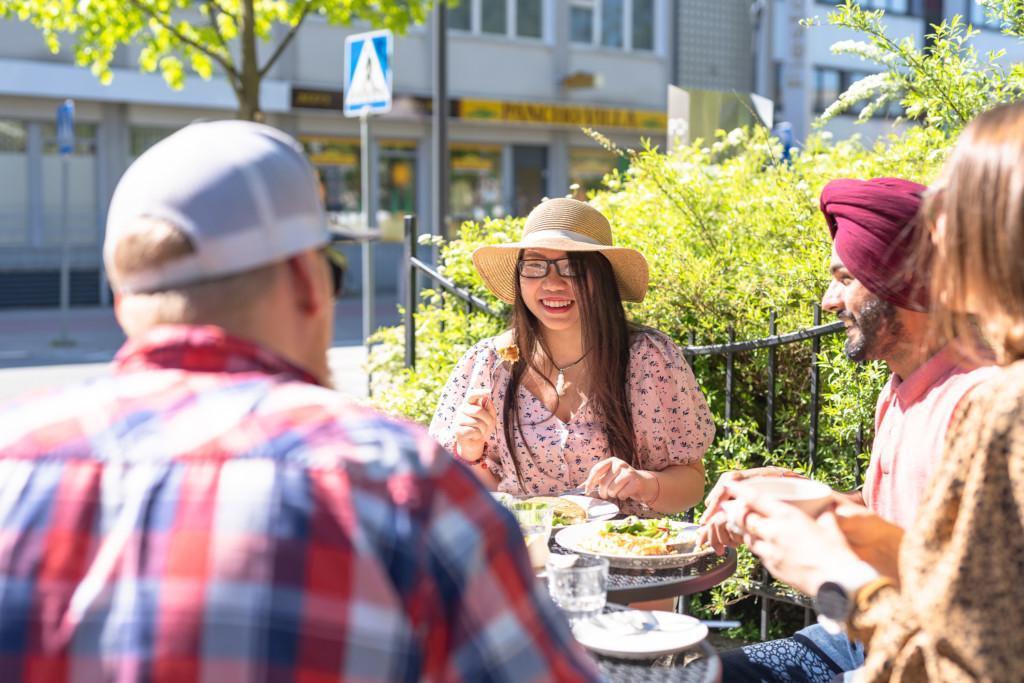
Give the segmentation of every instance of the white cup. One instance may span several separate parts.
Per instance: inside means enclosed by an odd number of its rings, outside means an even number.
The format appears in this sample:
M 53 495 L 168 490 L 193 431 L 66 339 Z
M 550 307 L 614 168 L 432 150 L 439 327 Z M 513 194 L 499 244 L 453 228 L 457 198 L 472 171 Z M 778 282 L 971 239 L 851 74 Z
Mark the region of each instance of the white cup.
M 816 517 L 827 509 L 832 499 L 833 491 L 826 484 L 812 480 L 794 477 L 763 476 L 744 479 L 731 484 L 733 488 L 742 490 L 750 497 L 764 497 L 773 498 L 792 505 L 802 510 L 810 516 Z M 735 514 L 737 508 L 723 503 L 728 518 L 731 511 Z M 729 519 L 730 523 L 739 526 L 739 520 Z

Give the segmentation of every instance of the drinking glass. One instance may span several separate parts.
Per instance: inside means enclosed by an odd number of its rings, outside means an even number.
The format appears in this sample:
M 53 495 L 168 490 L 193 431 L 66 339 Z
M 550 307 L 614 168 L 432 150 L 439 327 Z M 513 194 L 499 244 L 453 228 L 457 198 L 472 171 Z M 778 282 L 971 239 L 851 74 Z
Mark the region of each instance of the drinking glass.
M 600 614 L 604 609 L 606 602 L 606 592 L 609 564 L 605 558 L 583 555 L 558 555 L 550 557 L 546 569 L 549 593 L 555 603 L 560 607 L 572 626 Z
M 550 536 L 554 511 L 552 507 L 545 503 L 539 503 L 524 501 L 518 501 L 511 504 L 511 511 L 518 522 L 526 545 L 531 564 L 536 569 L 544 568 L 548 555 L 548 543 Z

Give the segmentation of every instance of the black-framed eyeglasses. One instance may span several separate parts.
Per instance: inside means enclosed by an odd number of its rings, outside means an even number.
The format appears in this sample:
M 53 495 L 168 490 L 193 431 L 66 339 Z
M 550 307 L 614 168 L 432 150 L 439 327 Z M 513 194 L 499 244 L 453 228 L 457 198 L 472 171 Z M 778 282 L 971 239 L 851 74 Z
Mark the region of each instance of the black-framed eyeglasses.
M 521 277 L 531 279 L 540 279 L 546 277 L 550 270 L 551 266 L 555 267 L 556 271 L 561 277 L 568 278 L 574 278 L 578 276 L 576 268 L 568 258 L 563 257 L 559 259 L 542 259 L 532 258 L 520 260 L 517 264 L 518 273 Z
M 343 253 L 339 251 L 332 245 L 326 245 L 319 250 L 323 254 L 331 272 L 332 284 L 332 294 L 335 299 L 339 298 L 343 295 L 344 274 L 347 267 L 347 259 Z

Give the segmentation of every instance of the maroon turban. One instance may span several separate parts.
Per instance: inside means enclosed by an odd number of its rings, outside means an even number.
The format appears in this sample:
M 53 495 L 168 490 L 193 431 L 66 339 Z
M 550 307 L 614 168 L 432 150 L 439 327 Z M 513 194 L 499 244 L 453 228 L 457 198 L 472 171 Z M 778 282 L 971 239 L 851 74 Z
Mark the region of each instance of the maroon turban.
M 923 185 L 898 178 L 877 178 L 869 180 L 840 179 L 829 182 L 821 192 L 820 207 L 825 217 L 838 255 L 845 267 L 874 295 L 901 308 L 923 311 L 928 309 L 927 277 L 914 270 L 912 257 L 917 243 L 916 217 L 921 201 L 921 193 L 927 188 Z

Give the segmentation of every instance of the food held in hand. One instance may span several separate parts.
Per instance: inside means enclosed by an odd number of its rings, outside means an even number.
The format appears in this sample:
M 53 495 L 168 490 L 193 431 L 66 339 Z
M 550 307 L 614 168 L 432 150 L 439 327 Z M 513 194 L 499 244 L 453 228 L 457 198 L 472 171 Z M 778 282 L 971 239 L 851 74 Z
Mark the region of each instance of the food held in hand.
M 577 503 L 573 501 L 557 497 L 541 496 L 531 498 L 526 502 L 537 503 L 543 503 L 551 506 L 554 512 L 552 524 L 557 527 L 563 526 L 567 526 L 587 521 L 587 511 Z
M 584 540 L 581 545 L 585 550 L 603 554 L 629 556 L 657 556 L 678 554 L 692 552 L 696 544 L 696 532 L 670 519 L 641 519 L 633 516 L 621 520 L 607 523 L 591 537 Z

